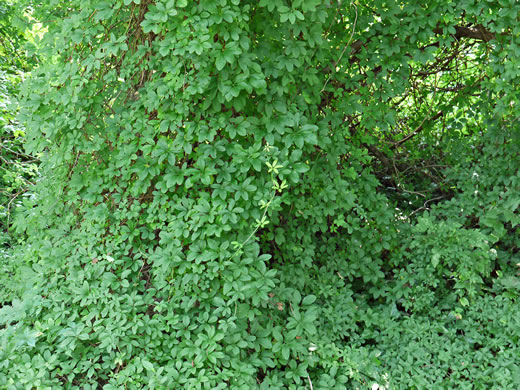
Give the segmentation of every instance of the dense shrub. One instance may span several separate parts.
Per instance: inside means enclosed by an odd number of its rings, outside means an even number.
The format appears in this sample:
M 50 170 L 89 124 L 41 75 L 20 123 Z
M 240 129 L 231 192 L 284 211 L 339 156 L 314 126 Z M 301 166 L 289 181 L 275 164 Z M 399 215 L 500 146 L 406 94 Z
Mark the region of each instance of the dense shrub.
M 22 118 L 27 128 L 27 151 L 41 154 L 41 177 L 17 218 L 16 229 L 29 238 L 11 253 L 12 268 L 0 299 L 0 385 L 7 388 L 82 388 L 293 389 L 370 388 L 375 383 L 387 388 L 503 387 L 517 383 L 518 366 L 509 362 L 517 352 L 517 283 L 514 259 L 518 251 L 518 135 L 515 110 L 518 104 L 518 4 L 511 2 L 405 2 L 239 1 L 133 0 L 101 1 L 53 0 L 36 6 L 34 16 L 44 22 L 49 31 L 39 44 L 44 61 L 25 86 Z
M 2 0 L 0 4 L 0 253 L 5 254 L 5 250 L 10 247 L 12 239 L 8 233 L 13 211 L 26 193 L 29 185 L 36 175 L 37 166 L 35 158 L 25 154 L 23 148 L 23 142 L 25 134 L 24 127 L 15 119 L 18 108 L 17 96 L 21 80 L 35 63 L 36 59 L 33 55 L 28 55 L 23 47 L 29 44 L 30 35 L 26 32 L 27 24 L 20 12 L 20 7 L 11 1 Z

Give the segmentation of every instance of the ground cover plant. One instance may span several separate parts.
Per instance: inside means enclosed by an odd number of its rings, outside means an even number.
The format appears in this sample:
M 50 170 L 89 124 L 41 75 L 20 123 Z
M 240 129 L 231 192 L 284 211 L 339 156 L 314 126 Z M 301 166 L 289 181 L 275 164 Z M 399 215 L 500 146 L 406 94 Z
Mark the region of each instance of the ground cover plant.
M 52 0 L 31 2 L 31 16 L 48 31 L 36 44 L 41 62 L 22 89 L 24 103 L 18 120 L 26 126 L 26 153 L 41 156 L 40 173 L 27 199 L 16 209 L 11 234 L 24 238 L 2 258 L 0 309 L 0 387 L 10 389 L 226 389 L 515 389 L 520 382 L 518 293 L 520 177 L 520 133 L 518 127 L 520 34 L 518 16 L 520 5 L 514 1 L 323 1 Z

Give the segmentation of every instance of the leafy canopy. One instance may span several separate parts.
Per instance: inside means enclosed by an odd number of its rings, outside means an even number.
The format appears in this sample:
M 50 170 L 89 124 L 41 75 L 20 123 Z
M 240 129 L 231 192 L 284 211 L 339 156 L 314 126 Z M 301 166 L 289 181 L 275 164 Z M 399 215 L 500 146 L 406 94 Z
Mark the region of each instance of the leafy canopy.
M 8 231 L 11 224 L 13 211 L 27 193 L 29 187 L 37 173 L 37 160 L 23 152 L 23 144 L 25 133 L 24 127 L 16 118 L 19 104 L 17 98 L 21 81 L 37 62 L 36 56 L 27 54 L 32 41 L 27 19 L 23 14 L 23 6 L 15 1 L 1 0 L 0 5 L 0 164 L 0 253 L 4 256 L 11 245 L 12 239 Z
M 35 7 L 35 17 L 49 29 L 39 44 L 43 62 L 26 85 L 22 117 L 28 128 L 26 150 L 42 154 L 41 176 L 15 227 L 30 238 L 17 250 L 0 308 L 0 385 L 9 388 L 55 388 L 320 389 L 369 388 L 375 383 L 396 388 L 505 388 L 519 382 L 519 368 L 512 358 L 518 349 L 517 308 L 518 283 L 514 271 L 518 250 L 519 137 L 516 122 L 520 68 L 519 4 L 514 1 L 369 1 L 343 2 L 308 0 L 215 1 L 157 0 L 52 0 Z

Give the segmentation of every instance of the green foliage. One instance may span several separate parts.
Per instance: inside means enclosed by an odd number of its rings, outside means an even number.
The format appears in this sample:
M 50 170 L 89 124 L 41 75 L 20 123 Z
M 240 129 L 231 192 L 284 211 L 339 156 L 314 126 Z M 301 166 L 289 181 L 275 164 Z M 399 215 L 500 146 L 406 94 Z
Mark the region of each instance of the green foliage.
M 9 247 L 12 239 L 8 233 L 13 211 L 27 192 L 29 185 L 36 175 L 37 169 L 36 159 L 24 153 L 23 144 L 25 133 L 25 129 L 16 119 L 18 108 L 17 96 L 20 83 L 25 74 L 35 64 L 35 58 L 24 53 L 24 46 L 28 44 L 27 23 L 20 14 L 20 7 L 17 2 L 5 1 L 0 1 L 0 254 L 4 257 L 4 250 Z
M 507 388 L 518 382 L 518 368 L 511 360 L 517 354 L 518 232 L 519 139 L 515 111 L 518 106 L 518 5 L 514 2 L 402 2 L 238 1 L 124 0 L 110 1 L 52 0 L 36 5 L 33 16 L 49 30 L 37 44 L 43 61 L 23 87 L 24 103 L 21 117 L 27 128 L 27 152 L 41 155 L 41 176 L 16 218 L 16 233 L 29 237 L 9 254 L 9 273 L 1 277 L 0 314 L 0 386 L 7 388 L 52 388 L 323 389 L 371 388 L 374 382 L 386 388 Z
M 371 339 L 379 353 L 372 370 L 391 383 L 390 388 L 423 389 L 484 388 L 494 389 L 505 388 L 515 388 L 520 378 L 520 367 L 517 362 L 519 333 L 518 326 L 520 319 L 517 303 L 500 295 L 495 296 L 489 295 L 478 299 L 464 311 L 458 312 L 444 310 L 420 316 L 414 315 L 408 316 L 384 307 L 379 314 L 369 316 L 381 326 L 376 330 L 372 328 L 364 334 L 365 339 Z M 435 321 L 430 320 L 434 315 Z

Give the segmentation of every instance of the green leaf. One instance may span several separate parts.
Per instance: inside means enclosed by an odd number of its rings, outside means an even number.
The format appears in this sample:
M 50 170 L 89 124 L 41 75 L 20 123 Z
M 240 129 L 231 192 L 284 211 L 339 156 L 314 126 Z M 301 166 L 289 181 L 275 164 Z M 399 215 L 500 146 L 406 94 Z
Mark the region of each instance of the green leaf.
M 216 58 L 216 67 L 219 71 L 223 69 L 226 64 L 226 60 L 223 55 L 219 53 Z
M 141 362 L 144 368 L 150 371 L 155 371 L 153 364 L 146 360 L 142 359 Z
M 309 295 L 305 297 L 302 302 L 302 305 L 310 305 L 316 301 L 316 296 L 312 295 Z
M 434 268 L 435 268 L 439 265 L 440 255 L 439 253 L 435 253 L 432 255 L 432 259 L 431 261 Z
M 282 346 L 281 352 L 282 356 L 285 360 L 288 360 L 290 356 L 290 348 L 287 346 Z

